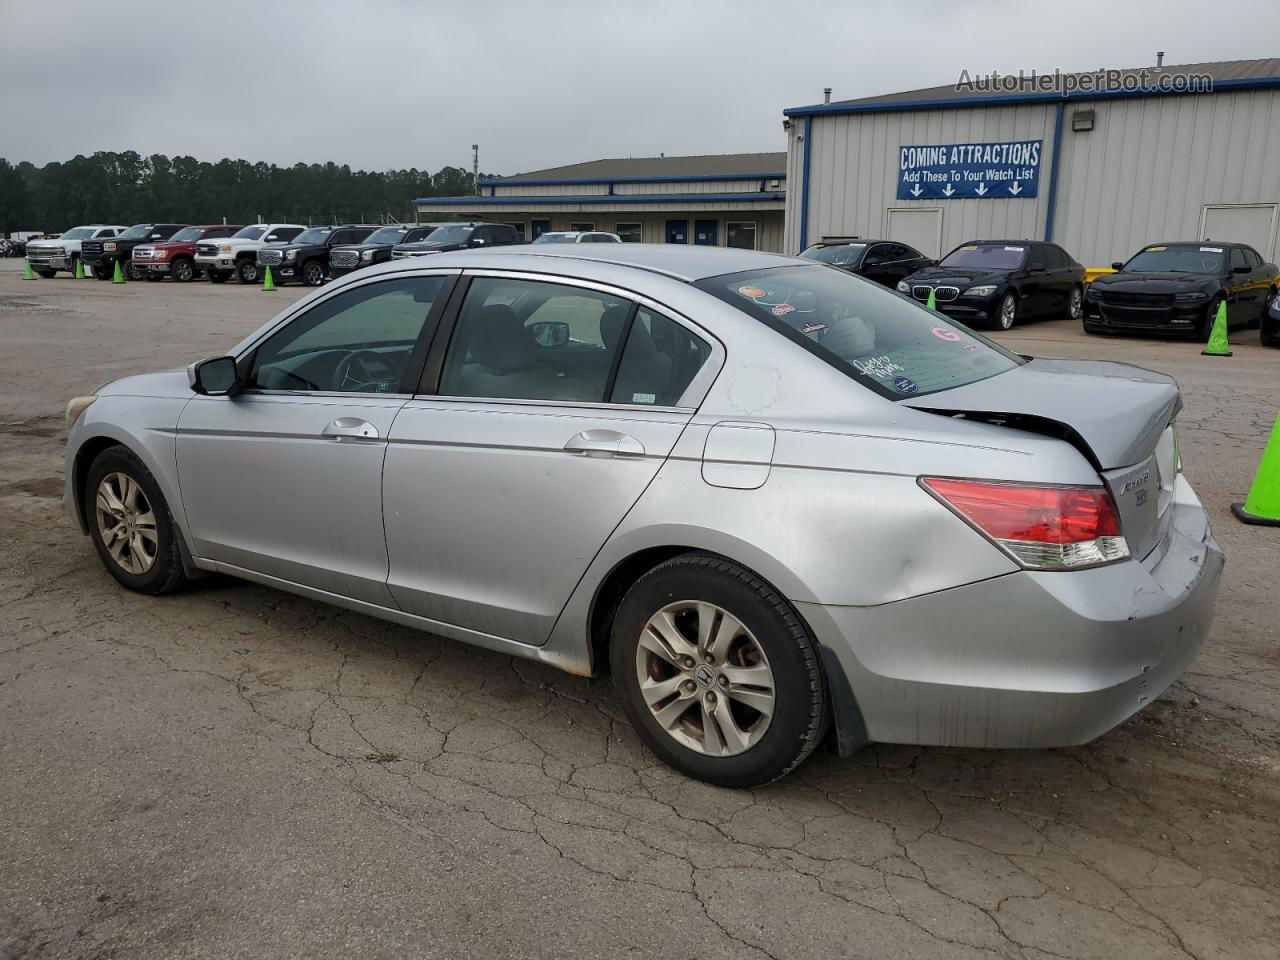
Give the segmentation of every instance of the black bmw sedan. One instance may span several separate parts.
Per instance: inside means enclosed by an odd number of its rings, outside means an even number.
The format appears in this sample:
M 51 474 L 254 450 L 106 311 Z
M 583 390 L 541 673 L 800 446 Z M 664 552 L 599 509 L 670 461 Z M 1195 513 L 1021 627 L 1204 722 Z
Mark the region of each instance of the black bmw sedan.
M 994 240 L 967 242 L 948 253 L 937 265 L 914 273 L 896 286 L 897 290 L 925 303 L 933 292 L 937 309 L 971 327 L 992 327 L 1006 331 L 1021 319 L 1036 316 L 1080 318 L 1085 268 L 1054 243 L 1025 240 Z
M 1163 242 L 1145 247 L 1126 262 L 1112 264 L 1117 272 L 1096 278 L 1086 294 L 1083 324 L 1088 334 L 1114 330 L 1182 332 L 1204 341 L 1220 304 L 1226 301 L 1228 326 L 1258 326 L 1277 293 L 1277 266 L 1263 261 L 1262 257 L 1247 244 L 1213 241 Z

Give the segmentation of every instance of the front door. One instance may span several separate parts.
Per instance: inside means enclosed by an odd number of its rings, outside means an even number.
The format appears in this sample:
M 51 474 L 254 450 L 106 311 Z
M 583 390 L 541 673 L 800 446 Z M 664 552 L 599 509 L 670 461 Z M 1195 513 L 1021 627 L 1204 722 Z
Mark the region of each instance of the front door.
M 404 611 L 446 624 L 530 644 L 542 644 L 589 563 L 659 470 L 694 411 L 684 392 L 712 349 L 678 323 L 609 288 L 490 275 L 473 278 L 442 355 L 431 357 L 426 391 L 405 405 L 393 427 L 383 480 L 391 594 Z
M 666 224 L 666 230 L 665 234 L 667 243 L 678 243 L 683 244 L 688 242 L 688 220 L 667 219 Z
M 371 603 L 393 606 L 386 584 L 388 566 L 382 516 L 381 483 L 387 440 L 397 413 L 410 396 L 421 370 L 421 339 L 429 321 L 440 310 L 450 276 L 439 274 L 380 280 L 348 288 L 317 303 L 273 333 L 240 359 L 248 387 L 234 397 L 198 396 L 186 405 L 178 424 L 176 461 L 195 555 L 282 580 Z
M 694 244 L 699 245 L 718 245 L 718 220 L 695 220 L 694 235 Z
M 531 221 L 531 240 L 536 240 L 544 233 L 551 231 L 551 220 L 540 220 L 536 219 Z

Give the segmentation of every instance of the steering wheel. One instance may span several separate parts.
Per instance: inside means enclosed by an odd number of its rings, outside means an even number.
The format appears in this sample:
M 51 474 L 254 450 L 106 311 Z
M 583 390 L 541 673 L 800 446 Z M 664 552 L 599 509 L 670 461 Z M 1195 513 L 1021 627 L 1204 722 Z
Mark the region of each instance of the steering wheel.
M 395 362 L 384 354 L 365 349 L 349 351 L 336 365 L 333 380 L 333 388 L 338 391 L 349 392 L 387 392 L 397 384 L 402 373 Z

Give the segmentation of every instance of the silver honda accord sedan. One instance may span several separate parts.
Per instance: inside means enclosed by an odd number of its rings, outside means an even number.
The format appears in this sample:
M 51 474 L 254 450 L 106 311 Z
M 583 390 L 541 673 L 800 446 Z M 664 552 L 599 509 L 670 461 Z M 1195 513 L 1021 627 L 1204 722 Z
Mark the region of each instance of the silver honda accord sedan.
M 829 732 L 844 755 L 870 742 L 1025 748 L 1085 743 L 1156 698 L 1193 661 L 1209 627 L 1224 559 L 1180 463 L 1175 423 L 1181 395 L 1171 378 L 1126 364 L 1024 358 L 881 286 L 819 263 L 732 249 L 613 244 L 470 251 L 382 265 L 332 284 L 293 304 L 229 351 L 183 370 L 127 377 L 70 402 L 65 503 L 113 576 L 129 589 L 158 595 L 211 571 L 232 575 L 583 675 L 611 673 L 624 709 L 653 753 L 688 775 L 726 786 L 758 785 L 791 771 Z

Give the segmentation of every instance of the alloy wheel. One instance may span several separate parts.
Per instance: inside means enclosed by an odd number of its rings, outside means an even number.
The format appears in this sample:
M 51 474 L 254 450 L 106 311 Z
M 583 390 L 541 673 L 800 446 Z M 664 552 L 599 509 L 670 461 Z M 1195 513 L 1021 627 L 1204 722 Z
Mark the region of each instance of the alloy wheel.
M 1013 327 L 1016 316 L 1016 300 L 1013 294 L 1011 293 L 1005 296 L 1001 303 L 999 317 L 999 325 L 1002 330 L 1008 330 Z
M 1070 320 L 1075 321 L 1080 320 L 1082 312 L 1082 295 L 1079 287 L 1074 287 L 1071 292 L 1068 309 L 1068 315 Z
M 317 286 L 323 282 L 324 275 L 323 268 L 320 264 L 313 262 L 305 266 L 304 275 L 305 280 L 308 285 Z
M 186 282 L 191 280 L 194 274 L 194 270 L 190 263 L 184 260 L 181 260 L 174 264 L 172 268 L 174 279 L 180 282 Z
M 155 514 L 144 491 L 134 478 L 122 472 L 114 472 L 104 476 L 99 484 L 95 499 L 95 515 L 102 542 L 110 556 L 125 572 L 135 575 L 145 574 L 155 563 L 159 544 Z
M 637 647 L 635 668 L 641 695 L 659 726 L 680 745 L 710 757 L 728 757 L 743 753 L 759 742 L 769 727 L 775 708 L 775 679 L 763 648 L 749 630 L 730 612 L 712 603 L 689 600 L 668 604 L 648 619 Z

